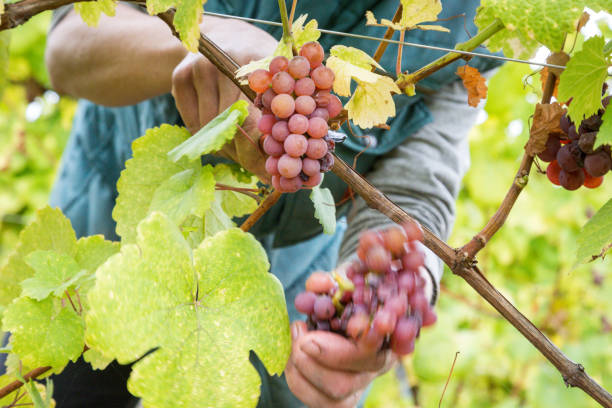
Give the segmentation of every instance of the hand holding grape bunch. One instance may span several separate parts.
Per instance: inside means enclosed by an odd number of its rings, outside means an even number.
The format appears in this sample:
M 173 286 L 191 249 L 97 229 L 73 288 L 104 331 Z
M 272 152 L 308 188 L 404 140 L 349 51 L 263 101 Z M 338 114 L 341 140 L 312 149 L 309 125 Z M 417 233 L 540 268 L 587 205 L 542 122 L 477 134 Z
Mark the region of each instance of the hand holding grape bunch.
M 263 149 L 268 156 L 265 166 L 267 172 L 271 175 L 274 188 L 282 192 L 295 192 L 304 187 L 315 187 L 321 182 L 321 173 L 329 170 L 333 164 L 333 157 L 330 152 L 333 148 L 333 142 L 327 137 L 328 129 L 328 120 L 337 116 L 342 111 L 342 104 L 338 97 L 330 93 L 335 77 L 333 71 L 323 65 L 324 51 L 319 42 L 308 42 L 300 50 L 300 55 L 289 60 L 281 55 L 272 59 L 268 70 L 259 69 L 251 73 L 248 79 L 249 87 L 258 94 L 255 103 L 263 112 L 257 127 L 263 135 Z

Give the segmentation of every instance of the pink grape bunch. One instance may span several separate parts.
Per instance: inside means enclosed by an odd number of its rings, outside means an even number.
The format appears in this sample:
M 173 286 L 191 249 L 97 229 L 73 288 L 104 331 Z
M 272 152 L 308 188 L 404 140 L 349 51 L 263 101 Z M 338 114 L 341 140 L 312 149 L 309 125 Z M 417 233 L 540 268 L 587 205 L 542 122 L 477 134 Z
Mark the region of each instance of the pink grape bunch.
M 306 291 L 299 294 L 294 301 L 296 309 L 301 313 L 308 315 L 307 324 L 310 330 L 331 331 L 353 339 L 366 349 L 375 350 L 390 348 L 398 355 L 405 355 L 412 352 L 421 328 L 435 324 L 437 317 L 425 294 L 425 280 L 418 271 L 424 266 L 425 255 L 416 243 L 422 240 L 422 229 L 412 221 L 402 226 L 396 226 L 380 231 L 366 231 L 360 237 L 356 258 L 346 269 L 346 278 L 337 272 L 332 275 L 322 272 L 316 272 L 310 275 L 306 282 Z
M 603 182 L 604 177 L 612 168 L 612 158 L 609 146 L 604 145 L 594 149 L 595 142 L 602 122 L 602 117 L 608 107 L 612 97 L 608 96 L 602 99 L 603 109 L 599 109 L 597 113 L 577 124 L 571 121 L 565 112 L 560 119 L 560 126 L 562 134 L 550 134 L 544 151 L 537 155 L 541 160 L 550 163 L 547 167 L 546 173 L 548 178 L 553 184 L 561 186 L 567 190 L 575 190 L 583 186 L 590 188 L 598 188 Z
M 262 111 L 262 115 L 258 122 L 258 128 L 262 135 L 262 147 L 268 157 L 265 164 L 266 172 L 271 175 L 273 187 L 282 192 L 295 192 L 304 187 L 313 188 L 321 182 L 323 172 L 330 170 L 333 164 L 332 150 L 335 143 L 328 137 L 328 121 L 341 113 L 343 104 L 336 95 L 330 94 L 335 76 L 332 70 L 323 65 L 324 51 L 319 42 L 310 42 L 303 45 L 298 55 L 290 60 L 283 56 L 278 56 L 272 59 L 268 70 L 258 69 L 248 76 L 249 87 L 258 94 L 254 102 Z

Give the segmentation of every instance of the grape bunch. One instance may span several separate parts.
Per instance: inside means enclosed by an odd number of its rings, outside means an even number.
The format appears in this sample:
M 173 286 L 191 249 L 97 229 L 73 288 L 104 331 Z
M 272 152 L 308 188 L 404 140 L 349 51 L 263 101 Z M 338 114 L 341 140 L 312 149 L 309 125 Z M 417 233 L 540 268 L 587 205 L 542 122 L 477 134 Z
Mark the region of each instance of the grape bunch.
M 366 349 L 375 350 L 390 347 L 397 355 L 405 355 L 412 352 L 421 327 L 434 324 L 437 318 L 425 294 L 425 281 L 418 271 L 424 264 L 425 255 L 416 244 L 422 239 L 422 231 L 416 223 L 407 223 L 401 227 L 397 226 L 381 231 L 366 231 L 360 237 L 357 253 L 358 258 L 347 267 L 345 275 L 335 272 L 331 275 L 323 272 L 315 272 L 306 280 L 306 291 L 299 294 L 295 299 L 296 310 L 308 316 L 307 323 L 310 330 L 331 331 L 353 339 Z
M 317 186 L 321 181 L 321 173 L 330 170 L 334 160 L 332 154 L 334 143 L 328 136 L 328 121 L 342 112 L 342 103 L 338 97 L 330 93 L 335 77 L 333 71 L 323 65 L 324 51 L 319 42 L 310 42 L 303 45 L 298 55 L 289 60 L 283 56 L 278 56 L 272 59 L 268 70 L 258 69 L 248 76 L 249 87 L 258 94 L 254 104 L 262 110 L 262 115 L 258 122 L 258 128 L 262 134 L 263 149 L 268 156 L 265 165 L 267 173 L 271 175 L 273 187 L 282 192 L 297 192 L 300 188 Z
M 588 188 L 596 188 L 602 184 L 604 175 L 612 168 L 612 159 L 610 147 L 606 145 L 593 149 L 599 129 L 602 123 L 602 117 L 610 102 L 611 95 L 602 99 L 603 108 L 593 115 L 585 119 L 578 125 L 572 122 L 565 112 L 559 121 L 562 134 L 550 134 L 544 151 L 538 154 L 539 159 L 550 163 L 547 167 L 546 173 L 549 180 L 556 185 L 560 185 L 568 190 L 575 190 L 583 185 Z

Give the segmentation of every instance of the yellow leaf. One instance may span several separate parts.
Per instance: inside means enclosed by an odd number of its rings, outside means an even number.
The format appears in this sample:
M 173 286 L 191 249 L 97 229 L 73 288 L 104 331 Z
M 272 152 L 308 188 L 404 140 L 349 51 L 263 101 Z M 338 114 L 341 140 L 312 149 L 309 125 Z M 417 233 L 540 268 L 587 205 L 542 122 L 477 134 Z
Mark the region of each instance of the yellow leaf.
M 434 25 L 419 25 L 423 22 L 436 21 L 438 15 L 442 10 L 442 6 L 440 0 L 401 0 L 402 8 L 402 14 L 399 22 L 395 23 L 387 19 L 382 19 L 379 24 L 371 11 L 366 12 L 366 25 L 386 26 L 398 31 L 405 30 L 409 30 L 417 28 L 425 30 L 432 30 L 449 32 L 445 27 Z
M 379 80 L 374 83 L 364 82 L 357 80 L 358 86 L 349 102 L 345 106 L 348 111 L 349 118 L 356 125 L 364 129 L 366 129 L 386 122 L 389 117 L 395 116 L 396 112 L 394 102 L 392 98 L 392 93 L 400 93 L 400 90 L 391 78 L 383 76 L 379 76 Z
M 318 24 L 316 20 L 312 19 L 305 26 L 304 24 L 306 20 L 308 15 L 302 15 L 293 22 L 291 28 L 293 39 L 294 44 L 298 52 L 305 43 L 318 40 L 321 34 L 318 28 Z
M 366 25 L 379 25 L 373 13 L 373 12 L 368 10 L 367 12 L 366 10 Z
M 262 69 L 269 70 L 269 65 L 273 57 L 274 56 L 269 56 L 258 60 L 251 61 L 247 64 L 240 67 L 235 73 L 235 78 L 240 78 L 248 76 L 249 74 L 258 69 Z
M 436 25 L 416 25 L 415 27 L 422 30 L 428 30 L 445 32 L 449 32 L 451 31 L 447 28 L 442 26 Z
M 327 59 L 326 66 L 334 72 L 335 76 L 333 87 L 333 91 L 340 96 L 351 96 L 350 86 L 351 80 L 353 78 L 362 82 L 372 83 L 376 83 L 380 76 L 371 72 L 371 71 L 352 64 L 335 56 L 331 56 Z

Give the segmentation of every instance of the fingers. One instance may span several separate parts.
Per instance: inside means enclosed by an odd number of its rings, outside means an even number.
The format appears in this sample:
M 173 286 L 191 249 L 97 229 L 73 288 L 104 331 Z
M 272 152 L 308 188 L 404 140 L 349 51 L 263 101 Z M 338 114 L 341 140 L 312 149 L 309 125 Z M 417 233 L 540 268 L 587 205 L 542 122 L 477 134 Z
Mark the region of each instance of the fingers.
M 195 54 L 190 54 L 180 62 L 174 70 L 172 76 L 172 94 L 175 100 L 176 106 L 188 130 L 194 135 L 200 127 L 200 120 L 198 106 L 198 96 L 194 84 L 192 64 L 196 57 Z
M 326 367 L 356 372 L 366 371 L 375 372 L 379 372 L 389 368 L 395 361 L 395 357 L 390 350 L 375 351 L 363 347 L 353 341 L 340 336 L 334 333 L 328 332 L 314 331 L 306 334 L 300 341 L 300 349 L 319 364 Z

